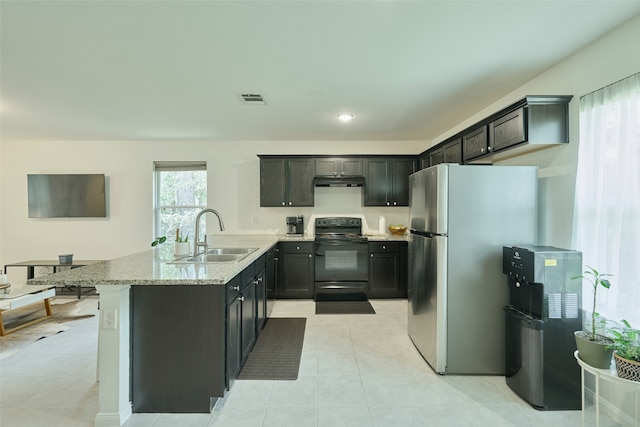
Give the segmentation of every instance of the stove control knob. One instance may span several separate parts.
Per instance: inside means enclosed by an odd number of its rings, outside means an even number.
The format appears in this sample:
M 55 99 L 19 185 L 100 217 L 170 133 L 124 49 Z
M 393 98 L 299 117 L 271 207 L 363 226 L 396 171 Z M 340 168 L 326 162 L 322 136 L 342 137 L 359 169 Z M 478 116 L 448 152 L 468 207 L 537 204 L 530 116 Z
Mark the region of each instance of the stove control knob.
M 518 280 L 515 284 L 515 285 L 517 288 L 521 287 L 521 284 Z

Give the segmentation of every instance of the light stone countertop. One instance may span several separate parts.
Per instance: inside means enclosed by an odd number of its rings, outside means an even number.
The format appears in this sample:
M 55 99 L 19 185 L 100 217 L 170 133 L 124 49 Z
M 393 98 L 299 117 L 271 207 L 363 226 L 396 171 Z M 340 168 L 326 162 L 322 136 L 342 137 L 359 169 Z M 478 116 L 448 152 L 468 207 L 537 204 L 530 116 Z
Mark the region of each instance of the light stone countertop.
M 224 285 L 281 240 L 286 240 L 285 236 L 273 235 L 211 235 L 209 239 L 209 247 L 257 247 L 258 249 L 238 262 L 221 263 L 181 264 L 168 264 L 177 257 L 173 254 L 173 244 L 164 244 L 146 251 L 98 263 L 28 280 L 29 285 L 81 286 L 114 285 Z
M 173 244 L 168 243 L 146 251 L 102 262 L 32 279 L 27 282 L 28 285 L 51 286 L 137 285 L 224 285 L 279 242 L 314 241 L 314 236 L 306 234 L 301 236 L 271 235 L 221 235 L 209 235 L 209 247 L 257 247 L 258 249 L 238 262 L 218 263 L 168 264 L 176 258 L 173 253 Z M 370 241 L 407 241 L 408 236 L 379 235 L 366 235 Z

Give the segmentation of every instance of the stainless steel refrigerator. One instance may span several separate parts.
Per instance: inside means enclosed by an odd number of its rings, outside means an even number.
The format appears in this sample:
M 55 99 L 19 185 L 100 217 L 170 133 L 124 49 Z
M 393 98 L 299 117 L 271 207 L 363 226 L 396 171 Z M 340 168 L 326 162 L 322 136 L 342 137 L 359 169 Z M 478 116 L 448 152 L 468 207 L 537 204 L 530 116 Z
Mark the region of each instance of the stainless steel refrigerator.
M 537 167 L 521 166 L 496 166 L 441 164 L 416 172 L 410 176 L 410 219 L 408 313 L 408 332 L 417 349 L 434 370 L 441 374 L 490 374 L 503 375 L 505 371 L 505 317 L 503 309 L 508 304 L 509 294 L 507 282 L 502 272 L 502 249 L 504 245 L 535 244 L 537 233 Z

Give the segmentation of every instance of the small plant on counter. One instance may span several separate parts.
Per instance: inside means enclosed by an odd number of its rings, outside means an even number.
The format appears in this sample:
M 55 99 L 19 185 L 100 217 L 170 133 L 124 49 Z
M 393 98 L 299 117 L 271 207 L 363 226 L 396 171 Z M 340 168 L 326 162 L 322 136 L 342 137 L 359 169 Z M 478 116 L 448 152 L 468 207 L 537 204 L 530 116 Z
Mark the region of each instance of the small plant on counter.
M 166 236 L 160 236 L 162 237 L 157 237 L 153 242 L 152 240 L 151 246 L 154 247 L 165 242 L 166 240 Z
M 187 243 L 189 238 L 189 236 L 187 232 L 187 236 L 183 238 L 181 233 L 180 233 L 179 229 L 176 229 L 176 237 L 175 242 L 180 243 Z

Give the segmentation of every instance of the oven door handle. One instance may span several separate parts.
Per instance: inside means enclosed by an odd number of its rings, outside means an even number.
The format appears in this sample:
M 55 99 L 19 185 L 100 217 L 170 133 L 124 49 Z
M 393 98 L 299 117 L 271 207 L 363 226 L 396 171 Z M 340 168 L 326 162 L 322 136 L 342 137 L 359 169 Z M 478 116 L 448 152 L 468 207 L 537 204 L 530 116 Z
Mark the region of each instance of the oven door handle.
M 328 246 L 337 246 L 352 245 L 367 244 L 369 240 L 365 239 L 361 240 L 352 239 L 348 240 L 342 239 L 327 239 L 329 240 L 316 241 L 316 247 L 323 245 Z

